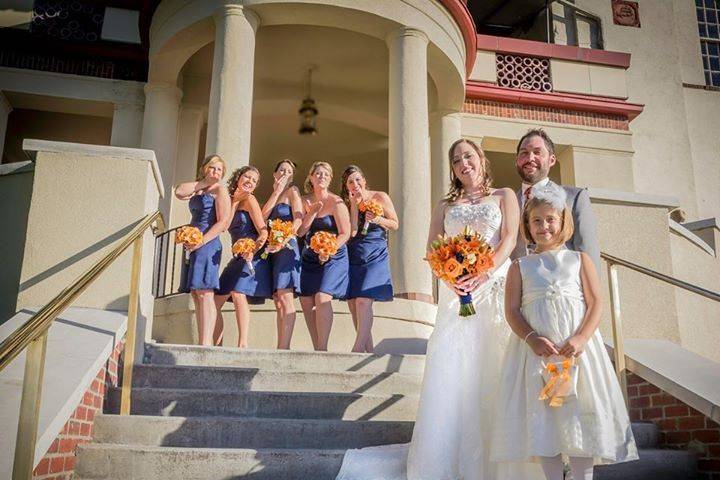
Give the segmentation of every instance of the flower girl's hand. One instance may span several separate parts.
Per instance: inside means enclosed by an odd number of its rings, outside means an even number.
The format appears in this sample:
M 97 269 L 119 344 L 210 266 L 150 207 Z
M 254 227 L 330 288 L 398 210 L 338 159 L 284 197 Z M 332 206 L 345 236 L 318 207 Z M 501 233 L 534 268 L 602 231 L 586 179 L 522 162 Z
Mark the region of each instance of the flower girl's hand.
M 579 335 L 573 335 L 563 344 L 559 350 L 559 354 L 568 357 L 576 357 L 580 355 L 584 350 L 587 340 Z
M 536 335 L 531 335 L 527 340 L 528 344 L 536 355 L 546 357 L 552 355 L 558 355 L 559 353 L 554 344 L 550 340 L 545 337 L 540 336 Z

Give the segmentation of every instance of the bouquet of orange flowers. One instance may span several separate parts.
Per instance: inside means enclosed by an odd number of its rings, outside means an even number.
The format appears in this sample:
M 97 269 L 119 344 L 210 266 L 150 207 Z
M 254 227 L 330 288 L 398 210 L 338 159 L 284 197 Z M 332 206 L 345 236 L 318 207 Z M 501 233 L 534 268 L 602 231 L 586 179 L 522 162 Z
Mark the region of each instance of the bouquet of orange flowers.
M 256 242 L 249 238 L 241 238 L 236 241 L 232 246 L 232 251 L 233 255 L 237 256 L 241 256 L 250 253 L 254 253 L 256 246 Z M 253 266 L 252 261 L 248 261 L 247 264 L 251 275 L 255 275 L 255 271 Z
M 494 266 L 493 257 L 493 250 L 482 236 L 467 226 L 463 232 L 453 237 L 441 236 L 431 244 L 431 250 L 425 258 L 429 263 L 433 273 L 439 279 L 453 283 L 461 276 L 467 274 L 474 275 L 485 272 Z M 476 313 L 472 303 L 472 294 L 460 295 L 460 316 L 469 316 Z
M 176 230 L 176 234 L 175 241 L 177 245 L 181 243 L 189 247 L 197 246 L 202 244 L 203 240 L 203 233 L 196 227 L 190 225 L 186 225 Z
M 366 212 L 368 211 L 372 213 L 377 217 L 382 216 L 384 212 L 382 205 L 378 202 L 374 200 L 370 199 L 371 200 L 364 200 L 359 203 L 358 208 L 359 212 Z M 370 222 L 366 219 L 363 226 L 362 231 L 362 235 L 367 235 L 368 230 Z
M 331 233 L 326 231 L 317 231 L 312 237 L 310 241 L 310 247 L 318 256 L 321 264 L 327 262 L 331 256 L 336 254 L 338 250 L 337 239 L 337 235 Z
M 270 231 L 268 238 L 268 245 L 261 256 L 263 259 L 267 258 L 269 253 L 268 249 L 278 249 L 283 246 L 287 246 L 287 241 L 294 236 L 293 221 L 284 221 L 280 219 L 274 219 L 269 222 Z

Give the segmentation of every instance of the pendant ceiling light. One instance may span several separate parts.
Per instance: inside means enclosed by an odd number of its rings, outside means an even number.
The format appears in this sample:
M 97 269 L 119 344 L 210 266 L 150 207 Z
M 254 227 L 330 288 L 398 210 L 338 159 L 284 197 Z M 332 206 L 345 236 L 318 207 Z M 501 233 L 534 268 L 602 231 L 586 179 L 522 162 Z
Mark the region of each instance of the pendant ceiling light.
M 312 97 L 312 71 L 314 67 L 308 67 L 308 92 L 306 97 L 303 101 L 299 110 L 300 120 L 300 124 L 299 133 L 302 135 L 313 135 L 317 134 L 316 121 L 317 121 L 318 109 L 316 108 L 315 101 Z

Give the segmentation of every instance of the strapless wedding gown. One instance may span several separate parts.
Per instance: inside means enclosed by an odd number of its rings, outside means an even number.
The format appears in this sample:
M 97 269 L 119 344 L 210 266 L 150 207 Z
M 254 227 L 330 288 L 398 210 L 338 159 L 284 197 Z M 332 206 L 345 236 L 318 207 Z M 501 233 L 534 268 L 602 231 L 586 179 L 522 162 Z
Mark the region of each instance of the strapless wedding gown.
M 493 414 L 503 355 L 511 333 L 504 317 L 504 287 L 510 260 L 497 267 L 489 280 L 472 293 L 476 314 L 469 317 L 459 317 L 459 297 L 440 281 L 438 307 L 434 330 L 428 342 L 424 375 L 413 436 L 410 444 L 379 446 L 347 451 L 337 480 L 531 480 L 544 478 L 538 466 L 531 464 L 494 464 L 489 461 L 490 442 L 493 428 Z M 448 206 L 445 213 L 444 228 L 448 235 L 458 234 L 468 225 L 483 236 L 494 247 L 501 240 L 502 212 L 495 202 L 482 203 Z

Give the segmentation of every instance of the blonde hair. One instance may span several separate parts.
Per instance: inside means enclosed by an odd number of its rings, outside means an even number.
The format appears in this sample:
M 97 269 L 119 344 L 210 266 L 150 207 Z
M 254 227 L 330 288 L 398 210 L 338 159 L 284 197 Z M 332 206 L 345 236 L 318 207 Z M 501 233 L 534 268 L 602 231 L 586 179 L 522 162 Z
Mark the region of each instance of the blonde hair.
M 223 169 L 223 173 L 221 178 L 224 177 L 227 169 L 224 161 L 218 154 L 212 154 L 205 157 L 199 167 L 196 180 L 201 180 L 205 177 L 207 168 L 211 165 L 215 163 L 220 163 Z
M 306 178 L 303 187 L 305 193 L 312 193 L 313 189 L 311 181 L 311 178 L 318 168 L 324 168 L 328 170 L 332 181 L 333 175 L 333 171 L 332 167 L 329 163 L 322 161 L 315 161 L 312 165 Z
M 462 143 L 470 145 L 473 149 L 478 154 L 483 171 L 483 179 L 481 187 L 483 190 L 484 195 L 489 195 L 492 184 L 492 176 L 488 160 L 483 151 L 474 141 L 462 138 L 453 143 L 449 150 L 448 155 L 450 170 L 450 189 L 446 195 L 446 200 L 451 203 L 457 200 L 462 194 L 464 190 L 461 181 L 455 174 L 453 168 L 453 154 L 456 147 Z
M 547 205 L 551 207 L 556 211 L 558 210 L 547 200 L 540 198 L 530 198 L 525 205 L 522 214 L 522 219 L 521 232 L 523 237 L 527 243 L 535 243 L 530 231 L 529 225 L 530 215 L 532 210 L 542 205 Z M 557 243 L 553 245 L 555 247 L 563 245 L 572 238 L 574 231 L 574 223 L 570 209 L 566 206 L 560 214 L 562 224 Z

